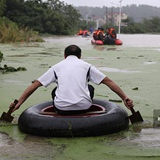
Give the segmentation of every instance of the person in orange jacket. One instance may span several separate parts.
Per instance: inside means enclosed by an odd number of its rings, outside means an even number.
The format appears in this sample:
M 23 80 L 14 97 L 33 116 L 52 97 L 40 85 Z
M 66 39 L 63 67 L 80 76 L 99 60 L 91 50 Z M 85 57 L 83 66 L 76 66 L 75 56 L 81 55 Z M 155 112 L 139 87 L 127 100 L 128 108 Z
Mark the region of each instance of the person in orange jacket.
M 93 33 L 93 36 L 94 40 L 102 40 L 103 42 L 104 38 L 104 29 L 101 27 L 99 27 L 97 31 L 96 29 Z
M 111 37 L 112 38 L 116 39 L 117 37 L 116 30 L 113 28 L 107 28 L 106 33 L 107 31 L 106 35 Z
M 84 30 L 82 36 L 85 37 L 89 36 L 89 34 L 88 30 Z
M 93 34 L 93 38 L 94 40 L 98 40 L 98 36 L 97 35 L 98 29 L 94 31 Z
M 103 42 L 105 43 L 103 44 L 115 44 L 115 39 L 116 41 L 117 36 L 116 32 L 114 28 L 107 28 L 106 30 L 106 34 Z
M 83 35 L 83 30 L 81 28 L 78 33 L 78 35 Z

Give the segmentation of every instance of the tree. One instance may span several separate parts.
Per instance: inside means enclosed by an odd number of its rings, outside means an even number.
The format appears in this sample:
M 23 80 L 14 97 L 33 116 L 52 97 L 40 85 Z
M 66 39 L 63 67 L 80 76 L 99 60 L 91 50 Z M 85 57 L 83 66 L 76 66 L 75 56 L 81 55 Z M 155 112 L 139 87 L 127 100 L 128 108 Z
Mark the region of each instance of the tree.
M 56 27 L 57 29 L 57 33 L 69 34 L 67 33 L 72 32 L 73 32 L 77 26 L 79 19 L 81 15 L 79 14 L 77 10 L 70 5 L 64 4 L 64 2 L 60 2 L 59 0 L 48 0 L 48 4 L 51 9 L 50 14 L 52 14 L 54 22 L 54 26 L 58 26 Z
M 144 19 L 143 22 L 143 27 L 146 33 L 147 32 L 153 33 L 160 32 L 160 17 L 154 17 L 151 19 Z
M 0 3 L 0 17 L 2 15 L 5 9 L 6 5 L 6 0 L 1 0 Z
M 5 16 L 11 20 L 12 21 L 17 23 L 19 27 L 28 27 L 41 33 L 62 34 L 68 34 L 73 32 L 77 26 L 78 20 L 79 22 L 80 15 L 76 9 L 74 9 L 71 5 L 63 4 L 65 3 L 58 0 L 49 0 L 44 2 L 41 0 L 6 0 L 6 8 L 4 11 L 3 16 Z

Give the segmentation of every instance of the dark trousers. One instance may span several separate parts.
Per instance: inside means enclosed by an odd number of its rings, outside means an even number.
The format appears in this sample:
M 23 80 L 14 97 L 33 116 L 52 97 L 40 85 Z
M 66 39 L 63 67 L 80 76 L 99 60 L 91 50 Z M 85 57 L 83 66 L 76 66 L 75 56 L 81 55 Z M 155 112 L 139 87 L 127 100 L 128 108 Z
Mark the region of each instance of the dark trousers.
M 66 111 L 60 110 L 54 106 L 54 108 L 57 113 L 58 114 L 62 115 L 66 115 L 81 114 L 86 113 L 88 110 L 89 109 L 85 110 L 76 110 Z M 90 94 L 91 99 L 93 99 L 94 95 L 94 87 L 93 86 L 88 84 L 88 87 Z M 52 91 L 51 96 L 52 94 L 53 104 L 54 105 L 55 92 L 57 88 L 56 86 Z

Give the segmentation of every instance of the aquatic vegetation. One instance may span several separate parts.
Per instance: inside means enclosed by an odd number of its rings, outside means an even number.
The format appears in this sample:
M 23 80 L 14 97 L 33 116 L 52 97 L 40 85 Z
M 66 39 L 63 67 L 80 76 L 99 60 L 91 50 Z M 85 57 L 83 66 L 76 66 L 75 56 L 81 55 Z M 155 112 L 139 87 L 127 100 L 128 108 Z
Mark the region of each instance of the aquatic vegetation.
M 7 66 L 6 63 L 3 68 L 1 67 L 0 66 L 0 70 L 2 70 L 2 74 L 10 72 L 24 71 L 28 70 L 24 67 L 20 67 L 16 68 L 11 66 Z
M 3 68 L 2 66 L 1 68 L 1 63 L 0 62 L 0 71 L 1 72 L 2 70 L 2 74 L 6 73 L 7 72 L 12 72 L 21 71 L 25 71 L 28 70 L 24 67 L 21 67 L 15 68 L 11 66 L 7 66 L 5 63 Z M 3 54 L 0 50 L 0 61 L 1 62 L 2 62 L 3 58 Z

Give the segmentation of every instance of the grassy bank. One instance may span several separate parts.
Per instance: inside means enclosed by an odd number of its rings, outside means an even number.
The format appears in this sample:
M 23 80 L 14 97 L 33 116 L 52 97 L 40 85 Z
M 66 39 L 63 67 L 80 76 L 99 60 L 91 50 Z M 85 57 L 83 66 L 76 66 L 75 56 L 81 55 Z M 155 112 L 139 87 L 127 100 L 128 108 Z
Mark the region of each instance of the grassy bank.
M 7 43 L 24 42 L 43 42 L 43 39 L 38 36 L 38 33 L 26 27 L 18 27 L 17 25 L 6 18 L 4 18 L 0 17 L 0 43 Z

